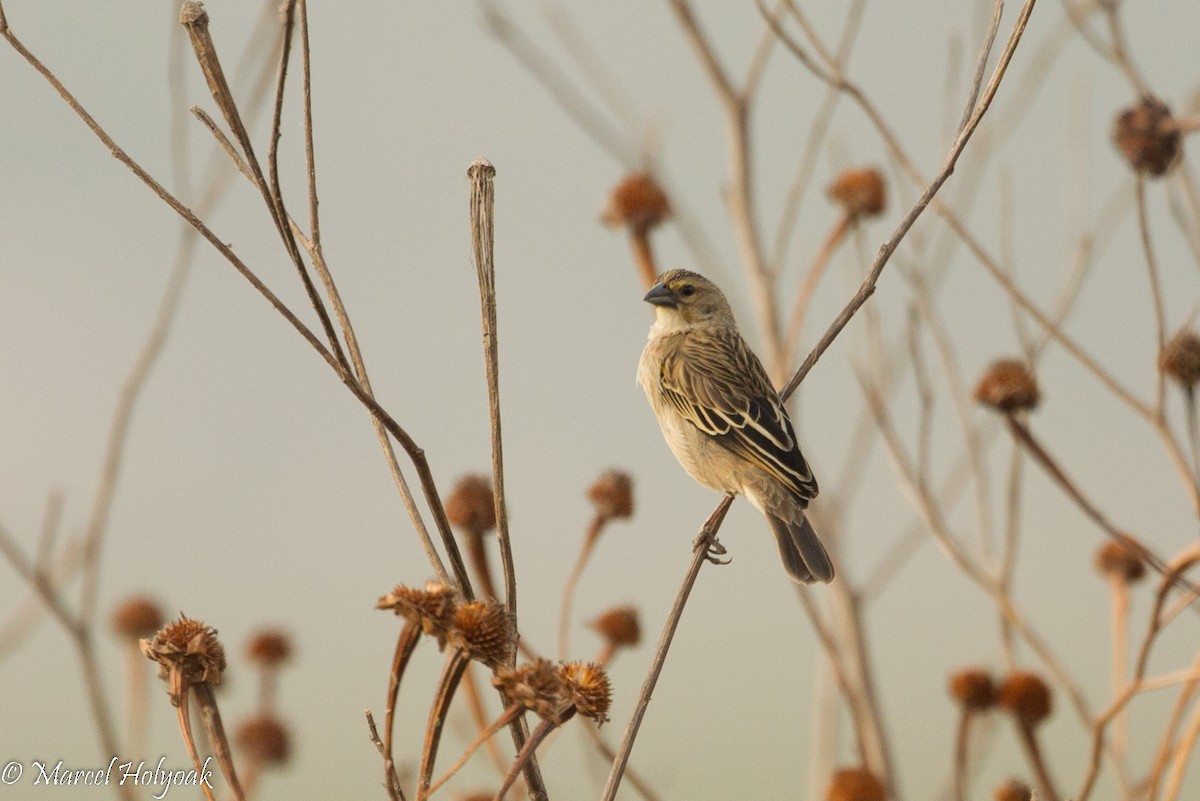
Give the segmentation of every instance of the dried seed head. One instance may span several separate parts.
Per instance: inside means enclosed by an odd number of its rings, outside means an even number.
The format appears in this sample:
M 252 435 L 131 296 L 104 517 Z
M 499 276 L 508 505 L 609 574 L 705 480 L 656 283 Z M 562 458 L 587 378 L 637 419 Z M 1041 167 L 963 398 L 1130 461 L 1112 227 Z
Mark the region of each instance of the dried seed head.
M 588 490 L 588 496 L 595 508 L 597 516 L 606 520 L 631 518 L 633 511 L 632 479 L 627 473 L 617 470 L 608 470 L 602 474 Z
M 1037 406 L 1040 396 L 1037 384 L 1033 375 L 1023 362 L 1013 359 L 1002 359 L 993 363 L 983 375 L 976 387 L 973 396 L 976 401 L 1005 413 L 1032 410 Z
M 133 640 L 152 636 L 163 624 L 163 615 L 158 605 L 150 598 L 143 596 L 135 596 L 127 599 L 113 611 L 110 621 L 113 632 L 126 639 Z
M 569 694 L 557 667 L 542 657 L 535 661 L 512 668 L 499 668 L 492 680 L 493 685 L 503 690 L 511 702 L 519 703 L 546 720 L 561 722 L 564 708 L 570 704 Z
M 592 719 L 599 725 L 607 721 L 607 714 L 611 701 L 611 687 L 604 668 L 594 663 L 571 662 L 561 665 L 560 675 L 579 714 Z
M 262 715 L 244 721 L 239 727 L 235 736 L 236 744 L 251 759 L 263 765 L 282 765 L 288 761 L 290 754 L 290 738 L 288 730 L 282 722 L 269 715 Z
M 1186 388 L 1190 388 L 1200 382 L 1200 336 L 1187 329 L 1179 331 L 1164 347 L 1159 358 L 1159 366 L 1163 373 Z
M 424 633 L 438 638 L 440 644 L 444 642 L 445 632 L 449 627 L 457 597 L 455 591 L 446 585 L 435 582 L 428 582 L 423 590 L 403 585 L 397 585 L 390 594 L 380 597 L 377 602 L 376 609 L 389 609 L 411 622 L 420 624 Z
M 173 700 L 178 703 L 178 694 L 189 685 L 202 682 L 217 685 L 226 666 L 224 649 L 216 637 L 216 630 L 200 621 L 194 620 L 182 615 L 178 619 L 169 623 L 157 632 L 152 639 L 141 639 L 138 645 L 147 657 L 160 665 L 160 674 L 171 682 Z
M 1022 725 L 1032 728 L 1046 719 L 1052 713 L 1052 698 L 1050 688 L 1042 678 L 1032 672 L 1016 672 L 1009 675 L 1000 686 L 998 693 L 998 704 L 1013 715 Z
M 637 609 L 631 606 L 611 608 L 590 623 L 591 628 L 600 634 L 612 647 L 629 647 L 636 646 L 640 640 L 640 627 Z
M 886 789 L 880 780 L 864 768 L 847 768 L 836 771 L 833 776 L 826 795 L 827 801 L 886 801 Z
M 507 661 L 514 648 L 516 640 L 509 614 L 502 604 L 490 599 L 461 604 L 453 612 L 447 639 L 450 644 L 464 651 L 472 658 L 492 667 L 498 666 Z
M 1095 557 L 1095 563 L 1097 570 L 1103 574 L 1117 578 L 1130 585 L 1145 576 L 1145 565 L 1141 554 L 1135 549 L 1123 542 L 1116 540 L 1109 540 L 1097 550 Z
M 478 475 L 467 475 L 460 479 L 445 504 L 445 510 L 449 523 L 470 533 L 481 534 L 496 528 L 494 497 L 491 481 L 486 477 Z
M 994 794 L 995 801 L 1032 801 L 1033 798 L 1032 791 L 1029 786 L 1019 780 L 1010 778 L 1005 782 L 997 787 Z
M 844 171 L 827 187 L 827 196 L 842 206 L 850 217 L 856 218 L 880 215 L 886 208 L 886 189 L 882 174 L 877 169 L 857 169 Z
M 291 639 L 286 633 L 277 629 L 265 629 L 258 632 L 248 640 L 246 647 L 246 656 L 248 660 L 266 668 L 273 668 L 283 664 L 291 658 L 293 651 Z
M 665 192 L 649 173 L 637 172 L 627 176 L 611 191 L 607 204 L 601 215 L 602 222 L 612 227 L 626 227 L 635 232 L 644 233 L 671 216 L 671 209 L 669 200 Z
M 1156 177 L 1165 174 L 1178 158 L 1180 153 L 1180 131 L 1167 105 L 1157 98 L 1147 95 L 1136 105 L 1122 111 L 1116 119 L 1113 131 L 1114 142 L 1134 170 Z
M 974 711 L 979 711 L 987 709 L 995 704 L 997 699 L 997 689 L 992 677 L 987 671 L 977 668 L 967 668 L 951 675 L 948 686 L 950 695 L 967 710 Z

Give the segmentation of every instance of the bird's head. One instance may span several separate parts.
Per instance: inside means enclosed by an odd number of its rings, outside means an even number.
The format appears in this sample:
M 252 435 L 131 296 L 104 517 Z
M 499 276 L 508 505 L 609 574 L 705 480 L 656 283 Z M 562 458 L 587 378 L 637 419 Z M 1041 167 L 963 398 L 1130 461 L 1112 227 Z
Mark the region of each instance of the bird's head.
M 709 323 L 727 324 L 732 322 L 732 313 L 728 302 L 718 287 L 703 276 L 687 270 L 672 270 L 659 276 L 655 284 L 644 296 L 645 301 L 655 306 L 657 324 L 669 328 L 688 328 Z

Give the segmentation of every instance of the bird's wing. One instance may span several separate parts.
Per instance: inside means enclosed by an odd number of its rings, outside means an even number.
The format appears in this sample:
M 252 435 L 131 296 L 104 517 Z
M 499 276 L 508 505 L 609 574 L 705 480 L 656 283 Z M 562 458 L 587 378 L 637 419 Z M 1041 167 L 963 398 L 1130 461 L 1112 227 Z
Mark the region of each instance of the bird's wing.
M 735 331 L 688 335 L 663 358 L 660 370 L 660 382 L 663 395 L 684 418 L 732 452 L 765 469 L 790 489 L 802 506 L 818 494 L 817 483 L 800 450 L 789 418 L 761 363 Z

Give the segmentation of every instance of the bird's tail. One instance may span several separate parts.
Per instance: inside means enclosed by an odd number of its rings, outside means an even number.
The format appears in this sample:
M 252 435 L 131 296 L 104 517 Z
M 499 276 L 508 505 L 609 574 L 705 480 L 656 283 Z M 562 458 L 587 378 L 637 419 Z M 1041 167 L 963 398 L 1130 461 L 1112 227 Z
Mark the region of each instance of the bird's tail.
M 817 582 L 828 583 L 834 578 L 834 568 L 826 550 L 806 517 L 802 517 L 799 523 L 787 523 L 773 515 L 766 515 L 775 534 L 781 558 L 788 573 L 795 581 L 806 584 Z

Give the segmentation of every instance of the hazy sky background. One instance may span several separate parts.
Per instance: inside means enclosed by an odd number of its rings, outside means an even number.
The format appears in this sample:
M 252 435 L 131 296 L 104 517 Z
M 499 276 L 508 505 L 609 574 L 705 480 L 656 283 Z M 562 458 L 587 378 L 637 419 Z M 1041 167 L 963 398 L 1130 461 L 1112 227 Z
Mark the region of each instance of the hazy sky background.
M 638 605 L 648 642 L 615 661 L 611 742 L 619 738 L 700 524 L 719 499 L 684 475 L 663 443 L 633 374 L 650 319 L 624 237 L 598 223 L 606 194 L 626 171 L 587 136 L 484 28 L 474 3 L 310 3 L 316 140 L 324 249 L 356 326 L 378 398 L 426 451 L 444 497 L 458 476 L 490 465 L 477 288 L 470 257 L 466 168 L 479 155 L 496 165 L 496 237 L 505 451 L 523 635 L 551 653 L 562 585 L 591 513 L 584 491 L 605 467 L 626 468 L 636 479 L 637 516 L 606 531 L 574 605 L 582 621 L 617 603 Z M 251 710 L 255 683 L 241 653 L 248 634 L 269 623 L 292 631 L 299 654 L 282 680 L 281 709 L 295 729 L 292 767 L 263 781 L 261 798 L 385 797 L 362 708 L 381 714 L 397 621 L 371 608 L 395 583 L 419 584 L 432 575 L 387 472 L 366 413 L 291 329 L 212 248 L 200 247 L 169 342 L 135 414 L 103 556 L 100 620 L 128 593 L 143 592 L 217 627 L 232 660 L 221 708 L 231 726 Z M 83 535 L 120 386 L 151 326 L 181 235 L 177 217 L 112 157 L 34 71 L 5 45 L 0 57 L 0 377 L 0 522 L 31 553 L 50 492 L 63 493 L 63 538 Z M 702 571 L 632 759 L 665 799 L 803 797 L 819 650 L 761 518 L 739 502 L 721 532 L 734 562 Z M 963 168 L 946 187 L 948 201 L 969 177 L 985 182 L 966 221 L 1046 308 L 1068 273 L 1081 233 L 1091 230 L 1114 194 L 1131 197 L 1132 177 L 1109 142 L 1112 116 L 1135 98 L 1124 76 L 1063 27 L 1062 4 L 1042 0 L 977 146 L 1002 141 L 982 174 Z M 175 3 L 5 2 L 9 23 L 132 157 L 191 204 L 209 176 L 233 171 L 188 116 L 189 184 L 172 175 L 172 116 L 194 104 L 216 113 L 194 60 L 184 59 L 182 97 L 169 93 L 170 51 L 183 40 Z M 627 95 L 678 199 L 704 228 L 749 337 L 757 338 L 721 189 L 727 180 L 723 118 L 708 81 L 665 3 L 513 4 L 522 26 L 578 80 L 580 74 L 539 9 L 564 8 Z M 937 798 L 950 772 L 955 712 L 943 689 L 948 671 L 972 663 L 1002 667 L 994 607 L 927 540 L 867 611 L 868 635 L 905 798 Z M 1034 424 L 1106 512 L 1168 556 L 1195 537 L 1195 517 L 1156 436 L 1058 347 L 1038 366 L 1046 401 Z M 987 3 L 870 3 L 849 68 L 926 175 L 940 163 L 973 66 Z M 1090 566 L 1101 535 L 1029 464 L 1015 596 L 1100 710 L 1108 701 L 1108 593 Z M 0 762 L 61 759 L 74 768 L 103 764 L 72 649 L 51 619 L 0 665 Z M 817 297 L 805 343 L 810 344 L 851 294 L 862 269 L 914 198 L 860 111 L 841 103 L 805 202 L 783 287 L 788 299 L 837 213 L 820 191 L 844 166 L 885 166 L 894 203 L 841 253 Z M 1155 331 L 1135 219 L 1127 204 L 1086 283 L 1067 330 L 1144 399 L 1153 399 Z M 963 247 L 946 248 L 943 226 L 926 220 L 897 256 L 905 264 L 942 252 L 949 274 L 939 299 L 967 380 L 1018 346 L 1008 300 Z M 753 119 L 761 229 L 770 243 L 823 88 L 781 48 L 774 49 Z M 862 315 L 817 366 L 802 390 L 798 425 L 825 492 L 833 499 L 862 403 L 851 364 L 872 364 Z M 1190 0 L 1162 0 L 1125 9 L 1130 49 L 1154 90 L 1180 111 L 1194 98 L 1200 7 Z M 915 517 L 878 444 L 845 521 L 844 572 L 861 582 Z M 241 178 L 208 222 L 308 322 L 313 318 L 258 196 Z M 1147 188 L 1170 328 L 1185 324 L 1197 301 L 1196 264 L 1169 215 L 1166 182 Z M 697 3 L 696 11 L 733 75 L 742 76 L 765 26 L 752 3 Z M 542 758 L 553 798 L 597 795 L 607 767 L 568 729 Z M 442 656 L 423 643 L 403 688 L 398 750 L 415 755 Z M 1061 790 L 1076 793 L 1090 743 L 1061 693 L 1046 737 Z M 212 0 L 212 32 L 229 74 L 255 26 L 259 4 Z M 292 214 L 304 212 L 301 130 L 294 92 L 286 109 L 279 162 Z M 1029 777 L 1007 721 L 997 719 L 977 798 L 1010 773 Z M 164 691 L 154 685 L 150 752 L 125 757 L 187 763 Z M 1146 765 L 1174 694 L 1166 691 L 1134 706 L 1133 765 Z M 902 336 L 911 287 L 890 267 L 873 299 L 889 343 Z M 1192 659 L 1197 620 L 1188 614 L 1165 636 L 1150 672 L 1180 669 Z M 941 474 L 957 458 L 958 428 L 943 396 L 934 453 Z M 662 267 L 698 266 L 670 225 L 655 240 Z M 828 41 L 841 30 L 846 3 L 804 4 Z M 0 610 L 14 610 L 29 593 L 7 562 L 0 569 Z M 105 631 L 100 648 L 112 701 L 121 703 L 120 655 Z M 893 413 L 911 448 L 917 415 L 910 382 Z M 449 724 L 445 764 L 471 736 L 462 711 Z M 951 519 L 975 548 L 975 510 L 968 497 Z M 990 462 L 998 500 L 1011 446 L 1001 437 Z M 594 657 L 599 640 L 580 625 L 573 630 L 573 657 Z M 1134 637 L 1141 637 L 1150 597 L 1148 584 L 1135 597 Z M 1034 53 L 1060 39 L 1065 48 L 1050 65 L 1031 66 Z M 481 760 L 468 785 L 484 790 L 496 780 Z M 1028 116 L 1002 116 L 1036 84 Z M 2 798 L 35 798 L 29 777 Z M 1005 38 L 1020 4 L 1011 2 L 1000 33 Z M 1021 665 L 1042 669 L 1028 649 L 1018 650 Z M 838 763 L 854 761 L 847 738 Z

